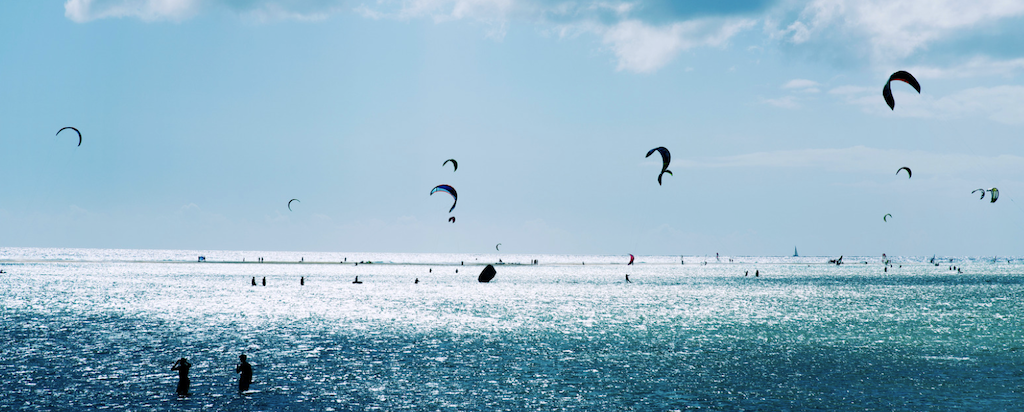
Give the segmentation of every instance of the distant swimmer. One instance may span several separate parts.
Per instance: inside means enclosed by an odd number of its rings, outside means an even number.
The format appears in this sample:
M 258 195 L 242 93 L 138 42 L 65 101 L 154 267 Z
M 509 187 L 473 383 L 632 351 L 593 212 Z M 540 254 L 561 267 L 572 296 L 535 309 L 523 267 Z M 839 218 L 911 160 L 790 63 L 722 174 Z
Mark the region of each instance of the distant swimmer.
M 419 279 L 417 278 L 416 277 L 414 284 L 418 284 L 419 283 Z
M 266 286 L 266 279 L 264 276 L 262 279 L 262 286 Z
M 179 381 L 177 387 L 176 392 L 179 397 L 183 397 L 188 396 L 189 387 L 190 387 L 189 371 L 192 365 L 188 362 L 186 358 L 182 357 L 172 365 L 171 371 L 179 371 Z
M 629 274 L 626 274 L 625 277 L 625 279 L 627 283 L 631 283 L 630 279 L 629 278 Z
M 256 286 L 257 284 L 255 280 L 255 277 L 252 277 L 251 284 L 252 286 Z
M 749 276 L 749 270 L 747 270 L 746 272 L 745 270 L 745 275 L 744 275 L 745 277 Z
M 356 284 L 361 284 L 364 282 L 359 281 L 358 276 L 356 276 L 354 281 L 351 283 Z
M 759 270 L 755 270 L 755 277 L 759 277 Z
M 239 355 L 240 363 L 236 367 L 236 373 L 240 373 L 238 385 L 240 393 L 248 390 L 251 383 L 253 374 L 251 365 L 247 362 L 247 358 L 245 354 Z
M 300 286 L 304 286 L 304 276 L 302 277 L 300 277 Z

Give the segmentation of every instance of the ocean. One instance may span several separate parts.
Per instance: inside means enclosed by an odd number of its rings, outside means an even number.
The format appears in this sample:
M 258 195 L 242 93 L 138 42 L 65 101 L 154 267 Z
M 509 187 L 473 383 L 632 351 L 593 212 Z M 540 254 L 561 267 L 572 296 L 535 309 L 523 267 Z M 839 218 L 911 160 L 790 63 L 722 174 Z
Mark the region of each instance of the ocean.
M 0 248 L 0 382 L 7 392 L 0 399 L 0 410 L 364 411 L 677 410 L 1019 410 L 1024 403 L 1024 309 L 1024 261 L 1019 257 L 935 257 L 893 257 L 887 270 L 879 257 L 844 257 L 844 266 L 825 263 L 833 257 L 640 256 L 628 267 L 629 255 L 420 254 Z M 182 356 L 192 362 L 190 396 L 179 399 L 174 392 L 179 378 L 170 366 Z M 239 395 L 235 367 L 244 352 L 255 373 L 250 391 Z M 491 283 L 476 281 L 485 264 L 501 262 Z

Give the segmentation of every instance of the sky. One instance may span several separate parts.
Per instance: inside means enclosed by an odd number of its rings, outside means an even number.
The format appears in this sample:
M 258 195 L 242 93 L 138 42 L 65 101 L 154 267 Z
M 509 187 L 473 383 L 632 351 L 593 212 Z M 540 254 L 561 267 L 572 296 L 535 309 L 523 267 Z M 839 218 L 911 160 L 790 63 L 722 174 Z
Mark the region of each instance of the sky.
M 1024 5 L 1024 1 L 880 0 L 629 1 L 491 0 L 71 0 L 0 2 L 0 246 L 108 248 L 488 253 L 499 241 L 505 254 L 789 255 L 796 246 L 802 255 L 1024 255 Z M 894 81 L 895 110 L 889 110 L 880 93 L 889 75 L 898 70 L 909 70 L 921 82 L 921 93 Z M 662 159 L 644 154 L 661 145 L 672 151 L 671 174 L 657 184 Z M 429 192 L 438 184 L 451 184 L 460 194 L 454 211 L 450 195 Z M 1001 193 L 995 204 L 970 192 L 994 187 Z M 55 135 L 65 125 L 82 131 L 82 146 L 70 129 Z M 451 157 L 460 162 L 457 172 L 441 164 Z M 895 172 L 903 165 L 913 170 L 913 178 Z

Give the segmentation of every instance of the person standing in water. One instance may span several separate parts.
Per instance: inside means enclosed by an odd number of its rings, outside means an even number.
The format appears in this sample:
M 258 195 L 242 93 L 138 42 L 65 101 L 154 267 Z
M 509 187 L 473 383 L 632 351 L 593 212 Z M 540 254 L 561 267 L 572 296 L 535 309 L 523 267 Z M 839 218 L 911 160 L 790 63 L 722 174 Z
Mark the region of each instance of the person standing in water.
M 302 277 L 300 277 L 300 286 L 304 286 L 304 276 Z
M 252 286 L 256 286 L 257 284 L 255 280 L 255 277 L 252 277 L 251 284 Z
M 247 361 L 247 356 L 243 354 L 239 356 L 240 362 L 236 367 L 236 373 L 240 373 L 238 385 L 240 393 L 248 390 L 252 380 L 252 367 Z
M 627 273 L 625 276 L 626 283 L 631 283 L 630 278 L 629 280 L 629 276 Z
M 262 279 L 262 286 L 266 286 L 266 279 L 264 276 Z
M 191 365 L 186 358 L 182 357 L 172 365 L 171 371 L 179 371 L 179 381 L 177 387 L 176 392 L 179 397 L 184 397 L 189 395 L 190 380 L 188 375 Z

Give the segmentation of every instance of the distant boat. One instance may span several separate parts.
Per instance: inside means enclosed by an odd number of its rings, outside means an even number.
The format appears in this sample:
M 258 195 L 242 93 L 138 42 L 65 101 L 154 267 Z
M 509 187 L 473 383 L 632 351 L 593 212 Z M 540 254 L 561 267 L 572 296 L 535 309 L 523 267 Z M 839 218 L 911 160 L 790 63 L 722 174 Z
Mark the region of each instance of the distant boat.
M 797 248 L 798 247 L 794 246 L 794 253 L 793 257 L 799 257 L 797 250 Z

